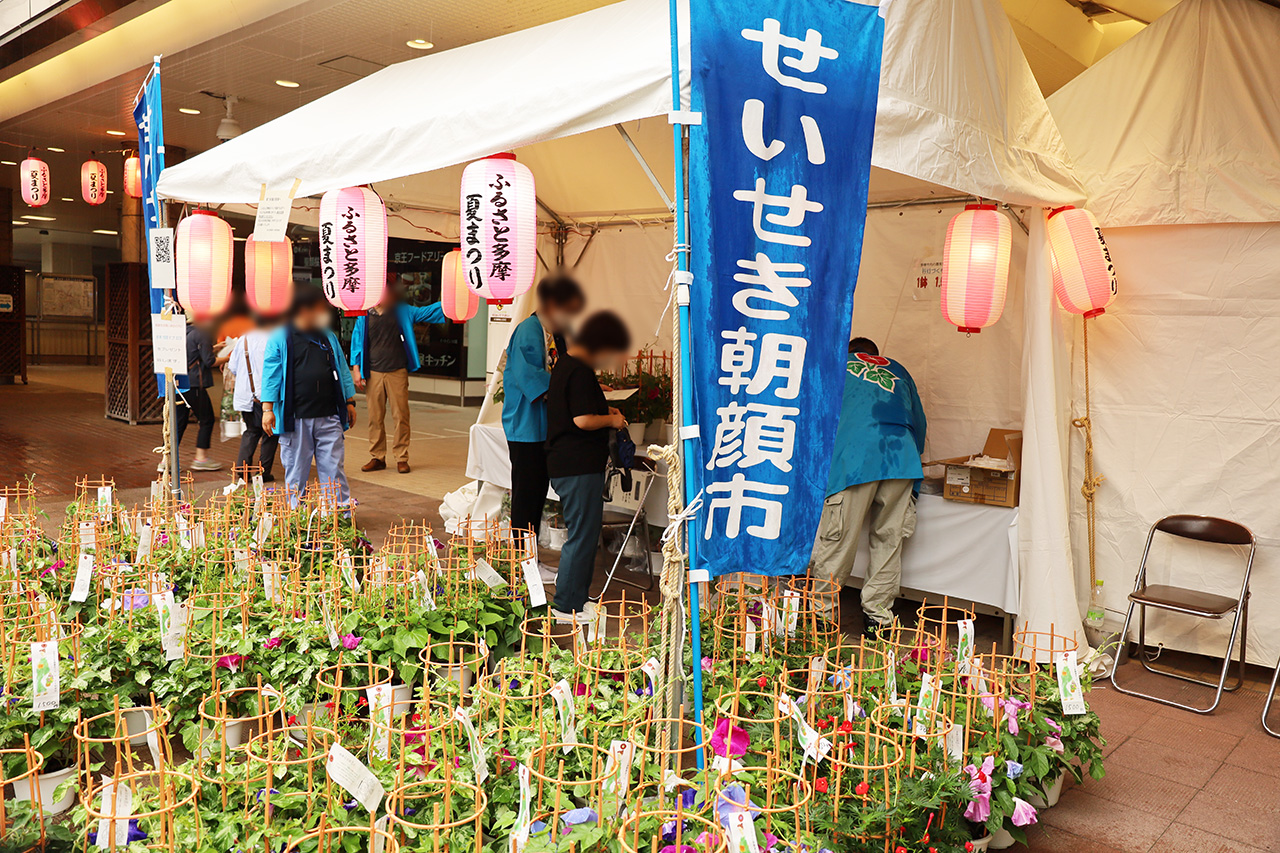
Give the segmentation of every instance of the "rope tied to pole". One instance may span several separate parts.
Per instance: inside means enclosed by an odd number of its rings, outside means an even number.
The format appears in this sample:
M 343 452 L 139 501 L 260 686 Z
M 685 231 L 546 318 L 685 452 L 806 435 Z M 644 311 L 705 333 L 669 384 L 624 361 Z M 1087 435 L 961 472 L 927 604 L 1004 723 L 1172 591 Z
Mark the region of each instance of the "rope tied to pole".
M 1072 425 L 1083 431 L 1085 444 L 1084 475 L 1081 491 L 1086 503 L 1086 515 L 1090 585 L 1091 592 L 1096 585 L 1096 494 L 1105 478 L 1101 475 L 1095 473 L 1093 454 L 1094 450 L 1091 414 L 1091 396 L 1089 362 L 1088 318 L 1083 319 L 1084 387 L 1085 413 L 1083 417 L 1072 419 Z

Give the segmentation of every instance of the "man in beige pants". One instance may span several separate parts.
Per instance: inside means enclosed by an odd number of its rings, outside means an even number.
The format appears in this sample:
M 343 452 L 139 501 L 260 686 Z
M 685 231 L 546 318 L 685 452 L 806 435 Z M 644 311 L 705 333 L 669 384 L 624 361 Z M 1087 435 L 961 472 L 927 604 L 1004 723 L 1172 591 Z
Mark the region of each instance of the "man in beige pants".
M 830 622 L 839 623 L 838 597 L 852 569 L 863 524 L 870 516 L 870 561 L 862 592 L 865 634 L 872 637 L 894 620 L 892 608 L 900 589 L 902 544 L 915 530 L 915 489 L 923 473 L 920 459 L 924 447 L 926 419 L 914 381 L 903 365 L 879 355 L 876 345 L 864 337 L 851 340 L 841 410 L 825 502 L 809 567 L 816 593 L 827 593 L 820 604 Z

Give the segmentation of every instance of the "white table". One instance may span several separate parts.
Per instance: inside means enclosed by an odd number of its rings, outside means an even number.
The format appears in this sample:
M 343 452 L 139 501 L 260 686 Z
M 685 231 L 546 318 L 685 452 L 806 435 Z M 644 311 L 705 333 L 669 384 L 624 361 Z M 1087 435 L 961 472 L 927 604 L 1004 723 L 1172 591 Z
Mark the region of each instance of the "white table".
M 902 584 L 904 597 L 940 604 L 944 595 L 956 601 L 974 603 L 979 611 L 1007 618 L 1017 613 L 1019 604 L 1018 543 L 1018 508 L 997 507 L 950 501 L 938 495 L 921 494 L 918 499 L 916 532 L 903 546 Z M 869 562 L 868 533 L 864 527 L 850 580 L 851 585 L 861 586 Z
M 466 475 L 475 480 L 507 490 L 511 489 L 511 476 L 509 452 L 502 424 L 498 423 L 476 423 L 470 429 Z M 664 466 L 658 465 L 659 471 L 644 505 L 648 523 L 662 527 L 667 523 L 667 492 Z M 554 490 L 549 488 L 548 497 L 553 500 L 559 500 Z M 637 448 L 637 454 L 641 453 L 643 448 Z

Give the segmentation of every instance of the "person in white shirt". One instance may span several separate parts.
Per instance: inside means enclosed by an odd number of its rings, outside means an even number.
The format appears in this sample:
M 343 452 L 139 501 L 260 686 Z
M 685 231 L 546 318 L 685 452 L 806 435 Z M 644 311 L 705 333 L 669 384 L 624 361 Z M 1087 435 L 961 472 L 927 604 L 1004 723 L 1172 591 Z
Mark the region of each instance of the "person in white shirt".
M 260 392 L 267 339 L 280 321 L 273 319 L 260 323 L 258 328 L 243 335 L 238 341 L 231 355 L 229 367 L 234 377 L 234 406 L 242 415 L 244 426 L 236 465 L 237 469 L 251 463 L 257 449 L 264 482 L 274 482 L 272 471 L 279 441 L 278 435 L 265 433 L 262 427 L 262 408 Z

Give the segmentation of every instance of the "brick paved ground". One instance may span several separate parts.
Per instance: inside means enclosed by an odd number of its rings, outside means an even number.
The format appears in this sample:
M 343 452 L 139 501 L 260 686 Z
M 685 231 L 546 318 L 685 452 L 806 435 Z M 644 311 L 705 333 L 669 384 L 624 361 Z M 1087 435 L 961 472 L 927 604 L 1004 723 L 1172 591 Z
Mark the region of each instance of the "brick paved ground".
M 1059 805 L 1044 812 L 1031 834 L 1031 850 L 1041 853 L 1245 853 L 1280 850 L 1280 741 L 1264 735 L 1258 719 L 1271 673 L 1254 666 L 1242 691 L 1226 697 L 1216 714 L 1205 717 L 1119 694 L 1103 683 L 1090 695 L 1106 736 L 1107 778 L 1077 787 L 1069 784 Z M 0 482 L 13 482 L 33 474 L 43 507 L 55 521 L 72 495 L 77 476 L 113 476 L 125 503 L 141 503 L 154 473 L 158 427 L 132 427 L 104 419 L 99 374 L 85 369 L 34 368 L 29 386 L 0 386 Z M 389 471 L 364 476 L 357 469 L 366 460 L 363 425 L 348 437 L 348 474 L 360 504 L 356 515 L 377 543 L 390 525 L 405 517 L 439 524 L 437 509 L 442 495 L 465 482 L 466 426 L 474 420 L 475 410 L 414 404 L 413 474 L 401 476 Z M 1121 675 L 1164 695 L 1202 696 L 1203 689 L 1152 678 L 1131 661 Z M 1185 672 L 1204 673 L 1212 665 L 1206 659 L 1165 651 L 1162 661 L 1174 660 Z M 228 473 L 195 474 L 198 492 L 223 486 Z M 856 599 L 851 591 L 845 600 L 846 630 L 859 631 Z M 994 642 L 999 624 L 987 618 L 979 620 L 979 642 Z M 229 465 L 234 459 L 234 444 L 214 441 L 213 456 Z M 599 589 L 607 566 L 601 561 L 595 587 Z M 621 595 L 621 586 L 614 586 L 609 597 Z

